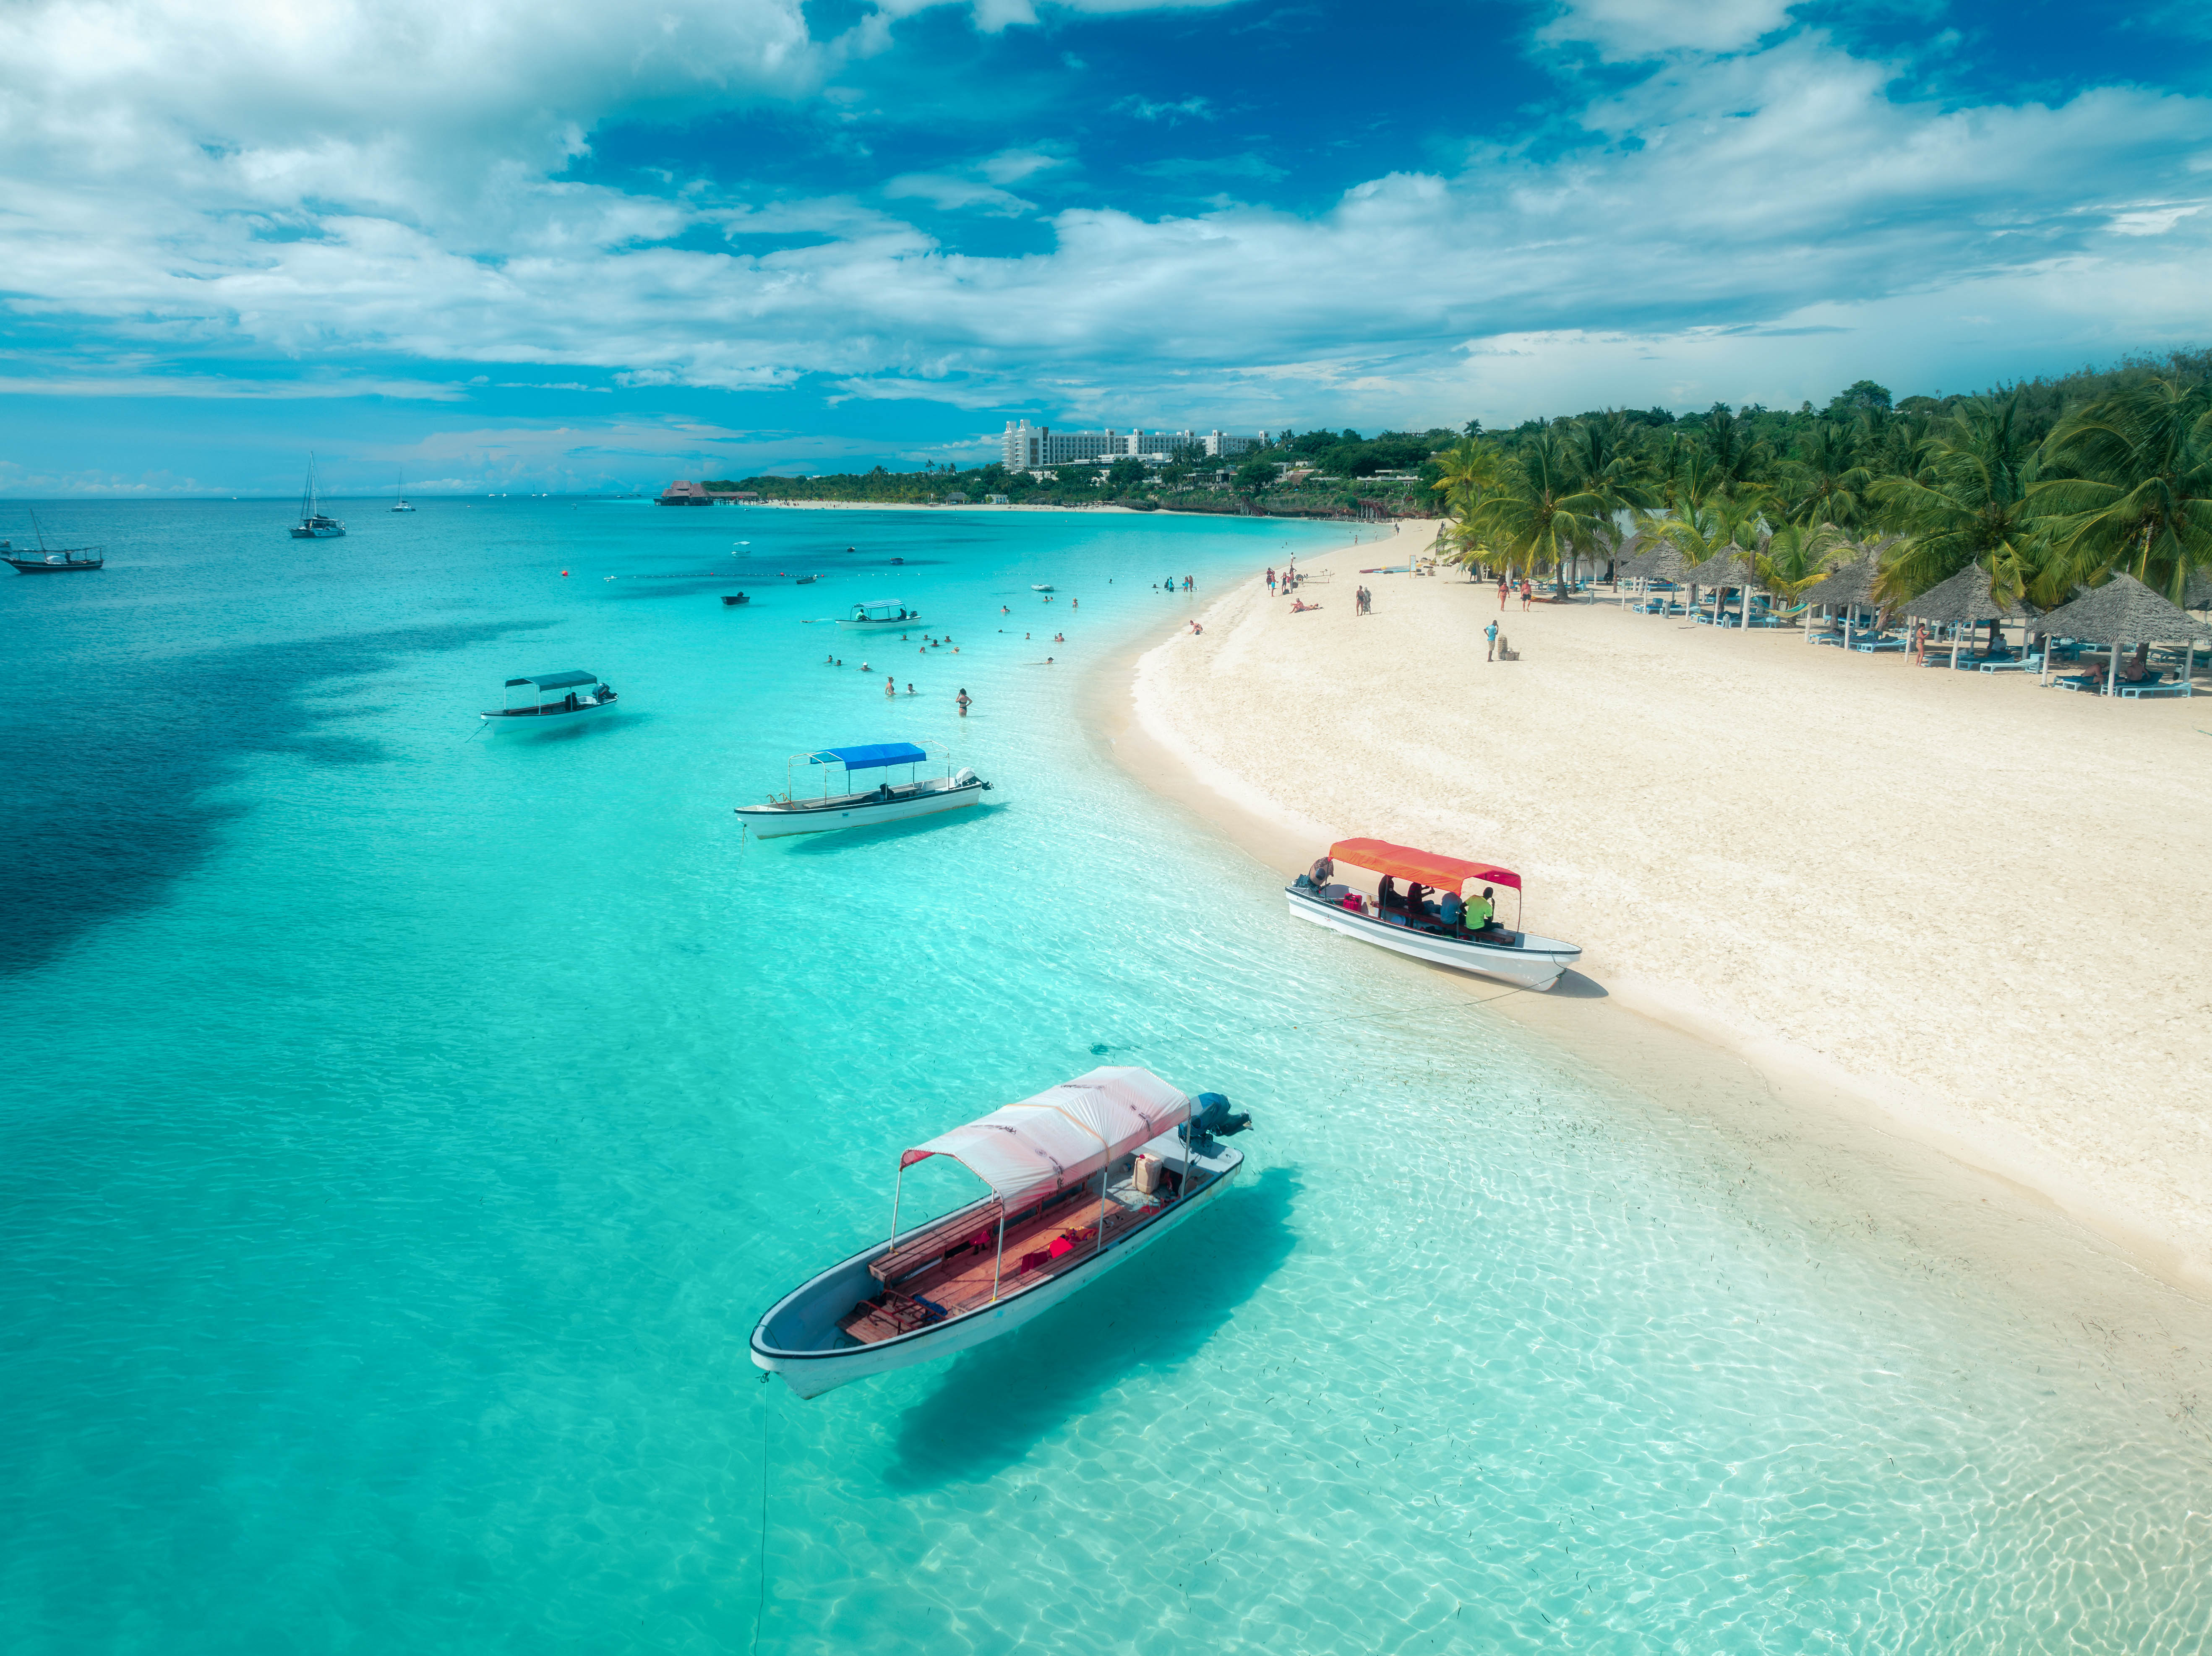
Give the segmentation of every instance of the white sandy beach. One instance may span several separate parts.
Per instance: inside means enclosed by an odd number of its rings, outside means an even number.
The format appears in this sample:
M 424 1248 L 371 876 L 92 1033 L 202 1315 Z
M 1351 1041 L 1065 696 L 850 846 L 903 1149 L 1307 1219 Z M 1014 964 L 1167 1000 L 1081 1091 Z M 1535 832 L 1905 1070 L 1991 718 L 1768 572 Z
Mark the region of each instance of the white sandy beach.
M 1500 622 L 1522 659 L 1486 664 L 1480 629 L 1499 612 L 1494 586 L 1357 572 L 1427 544 L 1434 528 L 1408 523 L 1397 538 L 1304 561 L 1320 611 L 1293 616 L 1255 579 L 1214 603 L 1200 637 L 1182 632 L 1138 664 L 1133 713 L 1146 736 L 1184 770 L 1183 795 L 1286 874 L 1341 835 L 1370 834 L 1514 866 L 1528 879 L 1528 926 L 1584 945 L 1583 971 L 1611 999 L 1543 1006 L 1542 1023 L 1644 1013 L 1743 1055 L 1776 1083 L 1832 1092 L 1884 1125 L 2048 1198 L 2167 1280 L 2201 1293 L 2212 1286 L 2212 998 L 2197 949 L 2212 930 L 2212 895 L 2197 839 L 2212 815 L 2212 701 L 2124 702 L 2038 688 L 2032 676 L 1943 672 L 1806 644 L 1797 633 L 1736 634 L 1596 604 L 1509 610 Z M 1355 616 L 1351 592 L 1363 579 L 1376 593 L 1374 615 Z

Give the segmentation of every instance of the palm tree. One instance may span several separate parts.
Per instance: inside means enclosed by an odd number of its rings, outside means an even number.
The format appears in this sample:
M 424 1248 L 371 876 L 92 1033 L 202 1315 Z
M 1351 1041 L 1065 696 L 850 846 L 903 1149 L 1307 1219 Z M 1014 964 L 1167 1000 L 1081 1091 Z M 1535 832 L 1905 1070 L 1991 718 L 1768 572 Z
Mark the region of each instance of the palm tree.
M 1593 547 L 1610 513 L 1605 499 L 1584 488 L 1566 443 L 1556 428 L 1547 428 L 1526 444 L 1508 470 L 1504 487 L 1479 503 L 1469 527 L 1484 536 L 1494 550 L 1535 572 L 1560 569 L 1568 555 Z M 1557 585 L 1560 597 L 1565 596 L 1563 575 Z
M 1650 481 L 1650 467 L 1641 438 L 1642 428 L 1617 411 L 1609 410 L 1601 415 L 1569 422 L 1564 443 L 1582 489 L 1602 500 L 1604 518 L 1596 533 L 1598 545 L 1608 560 L 1618 555 L 1621 537 L 1619 523 L 1621 513 L 1645 510 L 1656 503 L 1658 495 Z
M 1988 570 L 1996 597 L 2015 601 L 2033 585 L 2045 558 L 2031 495 L 2036 486 L 2039 452 L 2016 394 L 1995 402 L 1976 397 L 1960 403 L 1948 421 L 1930 433 L 1918 476 L 1885 478 L 1873 487 L 1888 525 L 1908 538 L 1883 571 L 1876 591 L 1885 602 L 1910 599 L 1974 563 Z
M 1494 446 L 1469 438 L 1434 456 L 1441 474 L 1431 488 L 1442 495 L 1441 508 L 1449 525 L 1443 532 L 1455 544 L 1449 561 L 1470 567 L 1487 558 L 1490 549 L 1486 539 L 1474 527 L 1474 519 L 1483 500 L 1503 486 L 1506 468 L 1504 457 Z
M 2053 554 L 2039 596 L 2061 602 L 2076 585 L 2094 582 L 2111 570 L 2124 569 L 2178 604 L 2185 594 L 2193 571 L 2212 564 L 2212 390 L 2153 378 L 2127 387 L 2063 419 L 2045 441 L 2042 462 L 2046 476 L 2031 486 L 2034 506 L 2045 516 Z
M 1808 586 L 1825 578 L 1836 563 L 1835 554 L 1850 542 L 1844 531 L 1833 523 L 1823 523 L 1814 527 L 1795 523 L 1778 529 L 1755 560 L 1759 573 L 1770 590 L 1795 602 Z
M 1790 523 L 1806 526 L 1826 524 L 1846 528 L 1854 525 L 1861 515 L 1873 475 L 1861 461 L 1858 440 L 1850 426 L 1826 419 L 1816 421 L 1797 454 L 1784 469 L 1788 481 L 1785 514 Z

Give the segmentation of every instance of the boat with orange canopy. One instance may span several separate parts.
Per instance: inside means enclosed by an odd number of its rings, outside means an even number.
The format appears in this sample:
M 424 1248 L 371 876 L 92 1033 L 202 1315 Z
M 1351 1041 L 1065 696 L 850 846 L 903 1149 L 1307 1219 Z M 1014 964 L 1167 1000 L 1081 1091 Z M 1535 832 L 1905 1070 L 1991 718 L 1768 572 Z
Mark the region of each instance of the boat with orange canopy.
M 887 1237 L 811 1278 L 764 1313 L 750 1340 L 752 1362 L 805 1398 L 866 1377 L 957 1354 L 1019 1327 L 1154 1243 L 1221 1195 L 1243 1164 L 1242 1153 L 1218 1141 L 1250 1124 L 1218 1093 L 1189 1096 L 1140 1067 L 1103 1066 L 937 1136 L 901 1155 Z M 988 1186 L 988 1193 L 921 1223 L 899 1228 L 905 1170 L 934 1156 L 957 1162 Z
M 1522 878 L 1516 872 L 1490 863 L 1466 860 L 1370 838 L 1337 841 L 1309 874 L 1300 875 L 1285 893 L 1291 913 L 1301 919 L 1415 958 L 1498 979 L 1533 990 L 1549 990 L 1580 957 L 1579 946 L 1522 931 Z M 1494 913 L 1474 927 L 1464 919 L 1467 887 L 1511 889 L 1516 898 L 1516 915 L 1512 930 L 1498 924 Z M 1337 879 L 1338 863 L 1383 877 L 1383 889 L 1373 895 Z M 1407 881 L 1414 900 L 1387 889 L 1391 880 Z M 1425 888 L 1437 897 L 1434 902 L 1417 894 Z

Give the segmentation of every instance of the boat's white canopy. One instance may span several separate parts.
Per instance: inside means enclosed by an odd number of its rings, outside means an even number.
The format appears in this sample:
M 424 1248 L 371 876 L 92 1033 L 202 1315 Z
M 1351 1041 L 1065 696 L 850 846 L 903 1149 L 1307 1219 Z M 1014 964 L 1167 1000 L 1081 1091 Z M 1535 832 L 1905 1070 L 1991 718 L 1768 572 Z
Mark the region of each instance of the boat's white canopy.
M 985 1180 L 1008 1209 L 1080 1184 L 1104 1166 L 1190 1117 L 1189 1098 L 1145 1068 L 1104 1066 L 939 1136 L 902 1154 L 901 1169 L 932 1156 L 950 1156 Z

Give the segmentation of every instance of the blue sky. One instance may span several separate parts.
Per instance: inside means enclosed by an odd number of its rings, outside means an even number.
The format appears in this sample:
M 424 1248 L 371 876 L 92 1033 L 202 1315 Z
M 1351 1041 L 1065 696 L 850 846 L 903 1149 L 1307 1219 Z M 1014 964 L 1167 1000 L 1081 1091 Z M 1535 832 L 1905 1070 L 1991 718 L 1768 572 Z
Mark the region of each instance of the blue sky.
M 660 0 L 653 9 L 545 0 L 15 1 L 0 17 L 0 494 L 282 493 L 314 447 L 333 488 L 654 488 L 672 477 L 981 458 L 1005 420 L 1228 429 L 1493 424 L 1606 404 L 1796 403 L 1869 375 L 1903 393 L 1961 389 L 2212 337 L 2212 25 L 2203 5 L 1647 0 L 1402 4 L 884 0 Z

